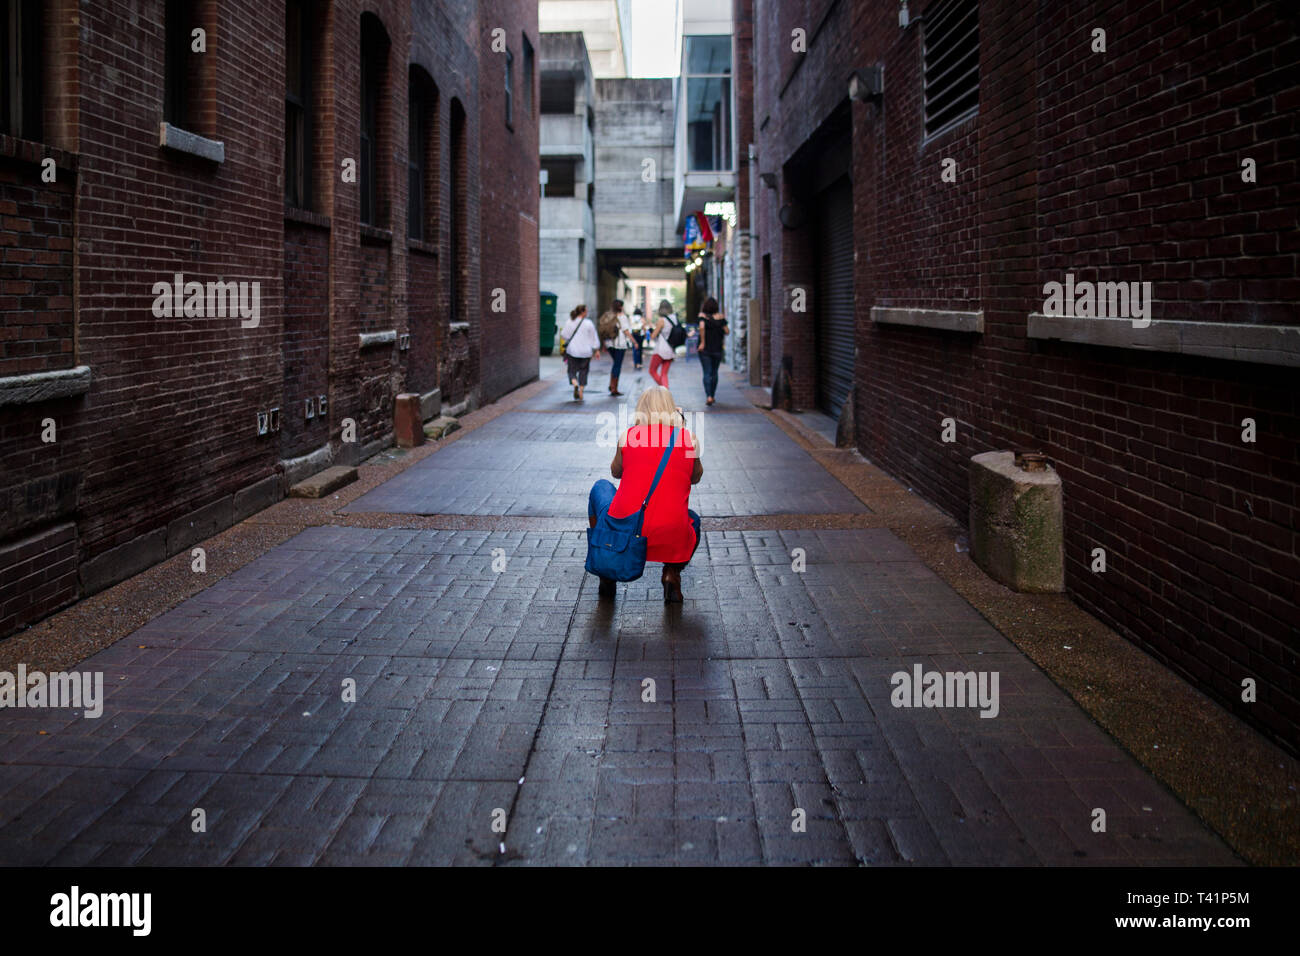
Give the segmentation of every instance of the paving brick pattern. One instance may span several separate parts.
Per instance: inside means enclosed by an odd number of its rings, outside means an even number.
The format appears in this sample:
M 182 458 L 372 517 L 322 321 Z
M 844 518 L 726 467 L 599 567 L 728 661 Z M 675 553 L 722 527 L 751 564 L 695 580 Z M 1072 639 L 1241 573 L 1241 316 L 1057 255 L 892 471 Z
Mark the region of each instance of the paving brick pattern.
M 598 393 L 606 379 L 593 374 L 587 401 L 580 406 L 560 382 L 521 407 L 537 414 L 509 414 L 486 424 L 355 501 L 345 512 L 534 516 L 573 515 L 575 500 L 581 509 L 593 482 L 608 477 L 619 422 L 629 423 L 641 387 L 650 381 L 644 370 L 620 382 L 629 395 L 620 400 Z M 863 513 L 865 506 L 767 418 L 747 404 L 734 384 L 719 382 L 719 405 L 689 420 L 700 436 L 705 478 L 692 494 L 692 507 L 705 517 L 777 514 Z M 683 369 L 676 395 L 688 412 L 703 406 L 698 362 Z
M 1233 855 L 983 619 L 885 530 L 710 533 L 686 579 L 686 606 L 665 610 L 652 573 L 601 604 L 583 570 L 579 532 L 459 532 L 320 527 L 300 535 L 81 665 L 105 673 L 106 711 L 98 721 L 51 710 L 8 710 L 0 737 L 0 861 L 6 864 L 899 863 L 1224 863 Z M 894 709 L 888 675 L 915 663 L 937 670 L 998 670 L 1001 714 L 984 720 L 974 710 Z M 1090 831 L 1092 807 L 1107 810 L 1107 833 Z M 795 547 L 806 550 L 807 571 L 790 569 Z M 356 681 L 356 703 L 341 700 L 344 679 Z M 206 833 L 193 832 L 193 809 L 206 811 Z M 806 833 L 791 832 L 796 808 L 806 811 Z M 509 822 L 504 837 L 491 828 L 498 807 Z M 645 679 L 655 681 L 655 702 L 642 701 Z M 508 558 L 503 573 L 491 568 L 497 548 Z
M 568 503 L 571 530 L 429 530 L 323 526 L 308 529 L 79 665 L 104 674 L 106 700 L 99 720 L 65 710 L 6 709 L 0 721 L 0 864 L 211 864 L 1217 864 L 1237 862 L 1232 852 L 887 529 L 709 531 L 684 579 L 685 606 L 665 608 L 655 567 L 603 603 L 583 570 L 586 474 L 567 475 L 605 462 L 591 451 L 595 401 L 581 411 L 528 408 L 511 412 L 452 443 L 360 500 L 383 510 L 417 512 L 458 502 L 478 515 Z M 776 503 L 746 464 L 761 461 L 820 507 L 848 512 L 848 493 L 766 418 L 736 402 L 710 419 L 705 480 L 692 500 L 764 514 Z M 926 671 L 997 671 L 1000 713 L 988 720 L 975 710 L 892 707 L 890 675 L 917 664 Z M 1094 807 L 1106 811 L 1106 832 L 1091 830 Z

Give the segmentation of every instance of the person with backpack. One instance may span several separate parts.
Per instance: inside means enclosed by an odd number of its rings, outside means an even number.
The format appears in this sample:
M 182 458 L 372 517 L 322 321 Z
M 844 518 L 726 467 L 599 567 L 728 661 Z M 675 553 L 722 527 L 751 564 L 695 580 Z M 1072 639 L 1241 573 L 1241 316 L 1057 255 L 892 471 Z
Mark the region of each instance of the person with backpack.
M 706 404 L 710 406 L 715 402 L 715 394 L 718 382 L 718 370 L 723 358 L 724 337 L 730 332 L 716 299 L 710 296 L 703 303 L 699 317 L 699 346 L 698 353 L 702 368 L 704 389 L 706 394 Z
M 560 333 L 566 341 L 565 352 L 567 359 L 569 380 L 574 389 L 573 395 L 575 400 L 581 401 L 587 380 L 591 358 L 601 352 L 601 344 L 595 326 L 588 317 L 586 306 L 581 303 L 571 311 L 569 320 Z
M 617 389 L 625 352 L 631 343 L 630 334 L 630 326 L 624 313 L 622 300 L 614 299 L 610 309 L 601 315 L 597 323 L 597 331 L 602 344 L 611 356 L 612 360 L 609 389 L 610 395 L 619 396 L 623 394 Z
M 651 378 L 660 385 L 667 388 L 669 367 L 676 357 L 676 348 L 684 344 L 686 339 L 686 330 L 677 319 L 668 300 L 664 298 L 659 305 L 659 319 L 652 333 L 655 343 L 649 371 Z

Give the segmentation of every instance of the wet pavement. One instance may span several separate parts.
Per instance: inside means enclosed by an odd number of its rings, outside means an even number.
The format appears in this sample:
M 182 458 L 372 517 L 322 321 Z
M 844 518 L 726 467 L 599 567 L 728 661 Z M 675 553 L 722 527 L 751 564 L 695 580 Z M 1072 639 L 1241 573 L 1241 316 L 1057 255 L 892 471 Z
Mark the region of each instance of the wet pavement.
M 583 568 L 586 491 L 613 454 L 598 444 L 598 414 L 617 410 L 598 371 L 580 407 L 561 383 L 413 465 L 346 508 L 354 513 L 573 516 L 565 530 L 432 530 L 331 526 L 311 527 L 79 665 L 104 674 L 104 716 L 91 720 L 69 710 L 9 709 L 0 712 L 0 864 L 1167 864 L 1233 864 L 1231 851 L 889 530 L 789 528 L 789 516 L 864 513 L 863 504 L 759 411 L 746 404 L 724 370 L 719 405 L 701 418 L 705 474 L 692 505 L 709 517 L 785 515 L 781 530 L 709 531 L 684 577 L 685 605 L 663 605 L 655 566 L 604 603 Z M 897 706 L 893 676 L 920 673 L 997 675 L 996 717 L 989 706 Z M 678 363 L 669 382 L 689 412 L 703 407 L 698 363 Z M 624 370 L 629 402 L 649 376 Z

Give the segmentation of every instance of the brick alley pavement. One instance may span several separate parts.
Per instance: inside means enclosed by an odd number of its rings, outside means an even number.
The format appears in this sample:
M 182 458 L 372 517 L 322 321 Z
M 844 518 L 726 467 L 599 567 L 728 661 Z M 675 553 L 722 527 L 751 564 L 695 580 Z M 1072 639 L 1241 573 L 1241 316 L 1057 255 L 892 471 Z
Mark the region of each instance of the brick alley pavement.
M 862 515 L 865 505 L 748 402 L 725 374 L 701 431 L 705 473 L 691 500 L 705 518 L 705 541 L 684 576 L 685 606 L 663 606 L 656 567 L 604 603 L 583 568 L 586 488 L 607 471 L 611 450 L 597 446 L 598 413 L 616 408 L 598 372 L 581 407 L 558 379 L 531 399 L 447 445 L 341 509 L 349 515 L 391 516 L 390 527 L 312 526 L 79 665 L 105 674 L 104 717 L 52 710 L 6 710 L 0 720 L 0 864 L 753 864 L 1228 864 L 1237 857 L 1026 658 L 884 527 L 829 527 L 825 517 Z M 998 672 L 1000 697 L 996 718 L 970 708 L 894 708 L 890 675 L 921 670 Z M 678 362 L 670 383 L 687 409 L 703 408 L 698 363 Z M 474 529 L 402 527 L 401 515 L 476 515 Z M 641 371 L 622 378 L 631 403 L 649 378 Z M 747 530 L 719 530 L 720 518 L 757 515 Z M 546 527 L 519 527 L 518 517 L 558 519 Z M 1106 832 L 1093 832 L 1094 808 L 1105 810 Z M 194 809 L 205 811 L 206 832 L 193 832 Z M 346 680 L 356 681 L 356 702 L 342 700 Z M 642 701 L 646 679 L 654 680 L 655 702 Z M 794 549 L 803 549 L 807 570 L 795 570 Z

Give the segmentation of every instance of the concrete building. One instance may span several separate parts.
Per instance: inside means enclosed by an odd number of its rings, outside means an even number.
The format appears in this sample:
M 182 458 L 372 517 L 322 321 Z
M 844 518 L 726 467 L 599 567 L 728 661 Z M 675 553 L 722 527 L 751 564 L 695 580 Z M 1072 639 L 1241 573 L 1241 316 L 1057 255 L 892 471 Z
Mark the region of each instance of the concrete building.
M 597 78 L 622 78 L 628 75 L 628 58 L 627 45 L 631 19 L 631 0 L 538 0 L 537 9 L 539 28 L 544 33 L 580 33 L 584 36 L 593 75 Z M 665 6 L 670 6 L 675 0 L 662 0 Z
M 595 139 L 596 161 L 595 204 L 599 293 L 602 308 L 620 292 L 619 283 L 629 277 L 628 269 L 681 267 L 681 245 L 673 225 L 671 201 L 674 165 L 672 96 L 673 80 L 665 78 L 596 80 Z
M 763 383 L 789 359 L 797 405 L 835 413 L 852 407 L 854 443 L 864 455 L 965 524 L 972 455 L 995 450 L 1034 448 L 1050 457 L 1065 489 L 1065 586 L 1074 600 L 1237 714 L 1293 746 L 1300 744 L 1300 591 L 1300 391 L 1295 387 L 1300 355 L 1300 198 L 1294 171 L 1299 95 L 1293 70 L 1296 22 L 1289 4 L 1129 3 L 1026 4 L 1017 0 L 911 0 L 853 0 L 800 3 L 734 0 L 735 23 L 752 25 L 752 66 L 741 83 L 739 111 L 751 117 L 755 176 L 740 180 L 739 213 L 751 208 Z M 1148 283 L 1144 318 L 1130 308 L 1103 317 L 1050 304 L 1049 283 Z M 1259 682 L 1258 699 L 1243 701 L 1243 679 Z M 1111 51 L 1095 50 L 1097 29 L 1106 31 Z
M 395 395 L 419 392 L 430 415 L 442 404 L 470 407 L 537 376 L 537 127 L 531 57 L 537 46 L 535 6 L 523 0 L 364 0 L 201 3 L 51 0 L 7 5 L 11 39 L 24 42 L 20 57 L 5 47 L 6 103 L 0 130 L 0 333 L 0 636 L 181 551 L 282 497 L 288 484 L 335 461 L 352 464 L 392 442 Z M 513 25 L 498 51 L 494 29 Z M 192 31 L 202 29 L 206 48 L 195 50 Z
M 541 34 L 541 96 L 540 139 L 541 169 L 545 182 L 540 206 L 541 226 L 540 288 L 557 295 L 557 318 L 561 326 L 569 311 L 581 302 L 594 314 L 597 310 L 596 225 L 593 207 L 595 162 L 593 135 L 595 116 L 592 73 L 583 34 L 575 32 Z
M 686 229 L 688 217 L 701 213 L 715 217 L 709 228 L 717 227 L 720 234 L 692 263 L 688 272 L 688 313 L 693 316 L 706 296 L 716 297 L 727 316 L 732 334 L 728 343 L 728 364 L 743 370 L 747 364 L 747 302 L 749 298 L 749 233 L 735 219 L 734 200 L 741 153 L 736 126 L 736 91 L 733 84 L 735 49 L 731 0 L 683 0 L 679 7 L 680 75 L 674 91 L 674 129 L 675 151 L 673 202 L 674 228 L 680 238 Z

